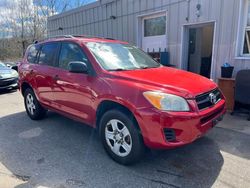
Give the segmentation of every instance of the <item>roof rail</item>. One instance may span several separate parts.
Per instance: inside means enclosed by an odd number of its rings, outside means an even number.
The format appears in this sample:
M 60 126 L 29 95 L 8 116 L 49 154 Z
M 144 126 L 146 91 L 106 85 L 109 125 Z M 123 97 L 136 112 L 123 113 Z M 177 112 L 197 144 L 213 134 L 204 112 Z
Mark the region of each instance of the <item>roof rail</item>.
M 48 37 L 38 41 L 39 40 L 37 40 L 32 43 L 37 44 L 39 42 L 45 41 L 50 39 L 63 38 L 74 38 L 74 36 L 70 35 L 55 35 L 57 36 Z
M 112 38 L 99 36 L 85 35 L 72 35 L 73 37 L 77 37 L 90 38 L 95 38 L 104 39 L 113 40 L 117 40 Z
M 57 36 L 50 37 L 47 39 L 60 38 L 74 38 L 74 36 L 72 35 L 55 35 Z
M 37 44 L 39 42 L 45 41 L 50 39 L 63 38 L 73 38 L 77 37 L 81 38 L 79 37 L 86 38 L 97 38 L 102 39 L 113 40 L 117 40 L 112 38 L 106 37 L 95 36 L 89 35 L 56 35 L 58 36 L 54 36 L 43 39 L 39 41 L 37 40 L 32 43 Z
M 77 37 L 88 38 L 104 38 L 102 37 L 89 35 L 73 35 L 73 37 Z
M 106 37 L 108 38 L 103 38 L 106 39 L 111 40 L 115 40 L 117 39 Z

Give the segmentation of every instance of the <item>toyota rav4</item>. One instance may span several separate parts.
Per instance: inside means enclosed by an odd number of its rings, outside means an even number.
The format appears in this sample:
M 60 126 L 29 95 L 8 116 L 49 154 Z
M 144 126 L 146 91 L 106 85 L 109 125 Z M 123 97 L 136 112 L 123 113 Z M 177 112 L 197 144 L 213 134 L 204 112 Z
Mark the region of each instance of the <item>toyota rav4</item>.
M 192 142 L 201 137 L 221 120 L 225 111 L 225 98 L 213 81 L 196 74 L 172 68 L 162 66 L 137 47 L 121 41 L 96 37 L 76 36 L 61 36 L 35 43 L 29 47 L 19 67 L 19 86 L 24 99 L 25 108 L 29 117 L 34 120 L 42 119 L 46 114 L 47 110 L 51 110 L 74 119 L 80 121 L 97 129 L 106 152 L 116 161 L 122 164 L 132 164 L 140 159 L 146 147 L 154 149 L 166 149 L 178 147 Z

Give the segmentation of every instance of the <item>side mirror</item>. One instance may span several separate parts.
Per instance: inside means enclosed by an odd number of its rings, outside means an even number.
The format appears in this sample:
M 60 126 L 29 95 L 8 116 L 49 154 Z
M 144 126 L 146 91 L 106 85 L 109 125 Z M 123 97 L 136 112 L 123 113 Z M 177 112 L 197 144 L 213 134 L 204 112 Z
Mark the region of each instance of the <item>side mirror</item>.
M 76 73 L 88 73 L 88 68 L 86 63 L 85 62 L 77 61 L 73 61 L 69 63 L 68 68 L 69 68 L 69 72 Z

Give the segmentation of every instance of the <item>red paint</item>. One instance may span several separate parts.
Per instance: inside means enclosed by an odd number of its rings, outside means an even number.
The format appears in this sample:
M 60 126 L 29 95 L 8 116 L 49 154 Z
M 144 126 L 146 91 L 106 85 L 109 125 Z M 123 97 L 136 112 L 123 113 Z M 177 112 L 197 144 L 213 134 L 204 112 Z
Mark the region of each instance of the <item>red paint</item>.
M 215 83 L 201 76 L 188 72 L 171 68 L 164 67 L 148 69 L 128 71 L 110 72 L 102 69 L 85 45 L 86 42 L 102 42 L 123 43 L 125 42 L 95 38 L 71 38 L 66 39 L 55 39 L 49 41 L 72 41 L 79 44 L 87 55 L 97 75 L 93 76 L 85 74 L 76 74 L 54 67 L 27 63 L 27 53 L 19 67 L 20 78 L 19 83 L 20 87 L 24 83 L 28 83 L 33 88 L 38 99 L 43 106 L 69 117 L 83 122 L 94 127 L 96 122 L 96 111 L 99 104 L 103 101 L 108 100 L 116 102 L 128 108 L 134 115 L 138 123 L 142 133 L 145 144 L 151 148 L 171 148 L 187 144 L 192 142 L 199 137 L 204 135 L 208 130 L 212 128 L 212 121 L 225 113 L 225 101 L 223 95 L 221 101 L 212 107 L 203 111 L 199 111 L 194 99 L 197 95 L 211 91 L 218 87 Z M 146 91 L 152 91 L 156 90 L 181 96 L 187 99 L 191 110 L 190 112 L 165 112 L 155 109 L 144 97 L 142 93 Z M 171 128 L 175 130 L 176 134 L 176 142 L 167 142 L 163 133 L 163 128 Z M 216 114 L 209 121 L 201 123 L 201 119 L 209 116 L 214 113 Z M 58 75 L 59 79 L 54 79 L 54 75 Z

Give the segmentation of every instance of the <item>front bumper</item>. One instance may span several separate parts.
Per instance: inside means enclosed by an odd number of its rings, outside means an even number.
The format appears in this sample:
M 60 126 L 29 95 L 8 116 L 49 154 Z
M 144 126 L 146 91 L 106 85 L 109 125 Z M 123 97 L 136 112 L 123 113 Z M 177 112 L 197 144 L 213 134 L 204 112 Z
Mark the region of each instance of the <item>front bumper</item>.
M 222 100 L 214 106 L 208 109 L 202 111 L 196 112 L 164 112 L 151 108 L 137 110 L 136 114 L 136 118 L 139 124 L 144 141 L 145 145 L 151 148 L 158 149 L 162 149 L 173 148 L 191 143 L 202 136 L 207 133 L 207 131 L 214 127 L 217 122 L 221 120 L 226 111 L 225 104 L 225 100 Z M 170 141 L 166 137 L 166 130 L 172 130 L 175 135 L 175 139 Z
M 18 78 L 7 78 L 3 79 L 0 79 L 0 89 L 13 89 L 11 88 L 15 89 L 18 88 Z

